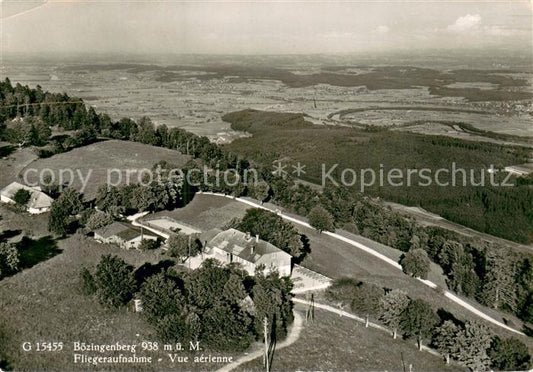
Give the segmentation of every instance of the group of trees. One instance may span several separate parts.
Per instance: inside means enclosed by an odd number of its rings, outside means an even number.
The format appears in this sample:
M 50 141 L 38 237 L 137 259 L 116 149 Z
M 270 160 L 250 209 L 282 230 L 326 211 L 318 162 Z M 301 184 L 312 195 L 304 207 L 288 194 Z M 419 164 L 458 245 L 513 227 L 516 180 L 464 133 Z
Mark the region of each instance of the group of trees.
M 200 253 L 202 248 L 202 244 L 199 239 L 197 235 L 188 235 L 178 232 L 170 235 L 166 242 L 170 256 L 179 258 L 183 260 L 189 257 L 193 257 Z
M 438 327 L 434 329 L 433 340 L 433 344 L 445 357 L 448 363 L 453 358 L 474 371 L 491 368 L 504 371 L 513 370 L 528 370 L 531 366 L 531 359 L 528 348 L 523 342 L 516 338 L 512 338 L 502 339 L 498 336 L 492 336 L 487 327 L 477 322 L 467 322 L 463 324 L 457 324 L 450 320 L 446 320 Z
M 179 182 L 173 182 L 167 180 L 163 182 L 154 181 L 148 185 L 132 184 L 116 186 L 102 185 L 98 190 L 94 199 L 86 200 L 83 194 L 70 187 L 63 188 L 55 184 L 51 184 L 43 187 L 43 191 L 56 199 L 52 204 L 49 217 L 49 231 L 58 235 L 63 235 L 73 232 L 79 227 L 84 226 L 87 233 L 110 224 L 116 219 L 120 219 L 125 214 L 130 214 L 143 211 L 149 211 L 153 212 L 165 209 L 173 209 L 184 204 L 182 197 L 183 184 Z M 17 198 L 22 203 L 27 196 L 21 193 Z
M 531 259 L 528 255 L 505 250 L 490 244 L 477 241 L 465 242 L 458 237 L 434 228 L 429 234 L 425 234 L 423 241 L 416 235 L 412 242 L 411 250 L 402 255 L 400 262 L 405 273 L 425 279 L 430 269 L 430 258 L 442 267 L 444 273 L 447 277 L 447 284 L 450 289 L 458 293 L 475 299 L 479 302 L 495 309 L 501 309 L 515 314 L 529 322 L 533 321 L 531 306 L 533 298 L 533 269 Z
M 57 198 L 52 203 L 48 220 L 48 229 L 51 233 L 62 236 L 72 233 L 80 228 L 84 233 L 88 233 L 111 224 L 115 220 L 115 216 L 109 213 L 95 209 L 93 201 L 84 199 L 84 195 L 71 187 L 62 189 L 55 194 Z
M 260 339 L 263 334 L 263 318 L 269 319 L 271 338 L 279 339 L 284 337 L 293 319 L 291 297 L 290 293 L 292 285 L 288 278 L 280 278 L 275 272 L 266 276 L 259 272 L 252 278 L 235 265 L 221 266 L 216 260 L 207 260 L 196 270 L 185 273 L 179 273 L 171 269 L 161 270 L 139 278 L 133 267 L 118 257 L 109 255 L 103 256 L 94 271 L 84 268 L 79 274 L 82 293 L 96 296 L 101 304 L 108 308 L 117 308 L 127 305 L 133 298 L 140 299 L 143 307 L 142 315 L 153 327 L 160 339 L 166 342 L 190 340 L 199 341 L 211 350 L 222 351 L 242 351 L 248 348 L 253 341 Z
M 529 322 L 533 321 L 533 260 L 530 254 L 514 252 L 511 248 L 494 245 L 473 237 L 465 237 L 451 231 L 436 227 L 425 227 L 418 225 L 416 221 L 386 207 L 380 202 L 360 194 L 354 194 L 342 187 L 328 186 L 320 193 L 304 185 L 293 185 L 288 179 L 274 178 L 270 183 L 272 191 L 272 200 L 290 210 L 308 217 L 311 225 L 320 231 L 341 228 L 349 232 L 358 234 L 405 252 L 400 262 L 405 272 L 410 275 L 425 278 L 430 268 L 430 261 L 437 263 L 442 269 L 447 278 L 448 287 L 459 294 L 464 295 L 488 306 L 510 312 Z
M 228 227 L 232 227 L 246 233 L 250 233 L 253 236 L 259 236 L 261 239 L 269 242 L 278 248 L 283 250 L 297 259 L 303 259 L 307 251 L 307 238 L 299 233 L 291 223 L 285 221 L 278 215 L 270 211 L 257 208 L 252 209 L 248 209 L 241 220 L 234 220 L 229 223 Z
M 323 127 L 314 125 L 306 119 L 304 114 L 282 113 L 252 110 L 245 110 L 224 115 L 222 119 L 231 123 L 232 129 L 248 131 L 253 136 L 233 142 L 224 147 L 245 156 L 250 160 L 271 168 L 273 162 L 279 159 L 289 159 L 300 162 L 307 167 L 303 180 L 320 184 L 324 181 L 330 185 L 329 178 L 324 180 L 321 164 L 338 165 L 330 174 L 339 184 L 343 169 L 372 169 L 377 172 L 382 167 L 385 172 L 392 169 L 401 169 L 404 175 L 411 169 L 449 169 L 453 162 L 463 171 L 449 173 L 443 181 L 450 182 L 449 187 L 443 187 L 436 184 L 427 185 L 421 176 L 415 175 L 410 181 L 403 179 L 405 187 L 398 187 L 388 182 L 373 182 L 372 186 L 363 188 L 366 194 L 410 206 L 418 206 L 461 224 L 475 229 L 522 243 L 532 242 L 533 237 L 529 233 L 533 228 L 530 212 L 533 208 L 533 190 L 520 182 L 516 182 L 517 187 L 506 187 L 490 186 L 486 167 L 492 164 L 498 170 L 509 164 L 519 164 L 527 161 L 530 156 L 527 147 L 511 146 L 439 136 L 434 136 L 396 131 L 384 128 L 376 132 L 371 128 Z M 359 177 L 349 192 L 356 194 L 361 189 L 360 182 L 363 177 Z M 505 172 L 492 173 L 498 183 L 506 176 Z M 481 185 L 482 173 L 486 181 Z M 468 205 L 468 213 L 464 212 Z
M 481 303 L 493 308 L 511 312 L 529 322 L 533 320 L 531 308 L 533 297 L 533 274 L 532 259 L 530 255 L 474 239 L 467 239 L 455 234 L 435 228 L 426 229 L 427 234 L 419 241 L 419 246 L 427 252 L 429 258 L 441 266 L 447 278 L 448 287 L 458 293 L 475 299 Z
M 95 295 L 103 306 L 110 308 L 118 308 L 125 305 L 132 299 L 138 288 L 137 282 L 134 275 L 134 268 L 123 260 L 116 256 L 106 255 L 101 258 L 93 274 L 88 268 L 83 268 L 80 273 L 81 289 L 84 294 L 91 295 Z
M 21 118 L 12 122 L 4 128 L 3 136 L 8 142 L 26 145 L 38 146 L 42 146 L 46 144 L 50 138 L 51 134 L 51 130 L 49 126 L 43 122 L 40 118 L 31 116 L 29 117 Z
M 86 209 L 88 208 L 88 204 L 83 199 L 83 195 L 74 189 L 72 188 L 66 188 L 60 195 L 51 205 L 48 223 L 48 230 L 57 235 L 62 236 L 75 230 L 79 225 L 79 220 L 78 215 Z
M 374 284 L 361 282 L 350 278 L 336 280 L 326 292 L 326 299 L 344 307 L 348 307 L 353 311 L 366 317 L 366 327 L 370 318 L 385 325 L 392 330 L 393 338 L 397 337 L 398 331 L 402 332 L 405 338 L 415 338 L 420 348 L 426 340 L 442 354 L 448 364 L 452 358 L 474 371 L 483 370 L 490 368 L 501 370 L 527 370 L 531 364 L 531 360 L 527 346 L 521 341 L 515 338 L 502 339 L 497 336 L 492 335 L 487 327 L 478 322 L 468 321 L 463 323 L 452 317 L 441 318 L 430 304 L 421 299 L 410 299 L 406 292 L 398 289 L 386 290 Z
M 143 211 L 148 211 L 152 212 L 167 209 L 173 209 L 182 206 L 181 195 L 181 191 L 182 187 L 180 183 L 170 182 L 162 182 L 154 181 L 148 185 L 134 184 L 128 184 L 117 186 L 102 185 L 99 189 L 95 198 L 95 204 L 101 210 L 115 216 L 122 214 L 130 214 Z
M 33 89 L 19 84 L 13 86 L 7 77 L 0 85 L 0 138 L 7 141 L 28 146 L 43 146 L 49 143 L 50 147 L 39 151 L 39 155 L 48 156 L 93 142 L 99 133 L 95 123 L 102 121 L 110 120 L 107 115 L 98 115 L 92 108 L 88 109 L 80 98 L 72 98 L 65 94 L 61 94 L 46 92 L 39 86 Z M 68 134 L 52 136 L 51 127 L 57 127 L 67 131 L 74 131 Z

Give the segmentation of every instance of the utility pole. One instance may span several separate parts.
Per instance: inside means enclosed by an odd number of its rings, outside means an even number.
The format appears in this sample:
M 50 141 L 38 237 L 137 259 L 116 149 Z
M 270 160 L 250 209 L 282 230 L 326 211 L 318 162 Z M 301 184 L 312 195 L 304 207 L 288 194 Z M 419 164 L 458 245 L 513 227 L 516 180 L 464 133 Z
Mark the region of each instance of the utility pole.
M 404 359 L 403 352 L 401 352 L 401 359 L 403 367 L 403 372 L 407 372 L 406 369 L 406 367 Z
M 311 318 L 313 321 L 314 323 L 315 317 L 315 308 L 314 293 L 311 293 Z
M 264 327 L 264 333 L 265 353 L 265 357 L 264 355 L 266 372 L 270 372 L 269 357 L 269 352 L 268 333 L 268 318 L 265 316 L 263 323 Z
M 191 267 L 191 263 L 190 265 L 191 257 L 191 250 L 190 252 L 191 246 L 191 235 L 189 235 L 188 238 L 188 266 L 190 271 Z
M 308 307 L 306 313 L 306 323 L 307 323 L 309 318 L 311 317 L 311 318 L 314 322 L 314 295 L 312 292 L 311 295 Z

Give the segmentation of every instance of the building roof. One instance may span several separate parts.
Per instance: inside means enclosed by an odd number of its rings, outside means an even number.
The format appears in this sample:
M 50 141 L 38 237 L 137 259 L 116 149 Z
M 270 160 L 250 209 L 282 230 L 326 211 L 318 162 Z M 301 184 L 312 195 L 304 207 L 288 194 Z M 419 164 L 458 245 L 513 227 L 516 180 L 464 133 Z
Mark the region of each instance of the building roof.
M 131 240 L 141 235 L 141 234 L 151 236 L 150 234 L 144 234 L 140 228 L 131 225 L 123 222 L 114 222 L 109 225 L 96 230 L 95 233 L 105 238 L 116 236 L 125 241 Z
M 211 240 L 218 234 L 223 230 L 216 228 L 209 230 L 201 233 L 199 237 L 199 238 L 201 242 L 204 246 L 208 245 Z
M 30 199 L 25 207 L 38 209 L 43 208 L 49 208 L 54 200 L 44 193 L 37 187 L 30 187 L 26 185 L 17 182 L 13 182 L 1 190 L 1 194 L 9 199 L 14 200 L 14 197 L 17 191 L 21 189 L 24 189 L 31 193 Z
M 216 247 L 243 259 L 249 262 L 256 263 L 263 257 L 267 255 L 281 253 L 289 258 L 291 257 L 289 254 L 269 243 L 263 240 L 252 237 L 248 237 L 247 234 L 232 228 L 227 230 L 216 233 L 212 239 L 208 240 L 207 246 L 210 248 Z

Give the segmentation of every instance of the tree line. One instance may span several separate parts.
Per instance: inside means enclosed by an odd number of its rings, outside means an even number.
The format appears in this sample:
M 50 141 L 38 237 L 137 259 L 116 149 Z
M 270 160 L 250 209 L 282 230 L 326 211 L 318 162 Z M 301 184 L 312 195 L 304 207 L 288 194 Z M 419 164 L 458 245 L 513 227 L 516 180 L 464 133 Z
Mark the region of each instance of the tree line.
M 398 187 L 387 182 L 377 182 L 363 189 L 367 195 L 411 206 L 418 206 L 473 229 L 525 244 L 533 243 L 533 220 L 530 215 L 533 208 L 533 190 L 525 185 L 521 177 L 513 177 L 514 187 L 491 186 L 487 169 L 492 164 L 497 171 L 508 165 L 527 162 L 530 157 L 530 150 L 526 147 L 502 145 L 492 143 L 390 130 L 383 127 L 379 129 L 331 126 L 317 126 L 306 120 L 305 114 L 260 111 L 248 109 L 227 114 L 222 117 L 233 129 L 246 131 L 253 136 L 238 139 L 225 146 L 255 162 L 269 166 L 281 159 L 286 163 L 300 163 L 306 166 L 305 173 L 301 177 L 306 181 L 322 184 L 335 180 L 339 183 L 344 170 L 384 169 L 384 173 L 393 168 L 401 169 L 404 175 L 414 169 L 451 169 L 454 162 L 459 170 L 438 178 L 445 182 L 450 182 L 450 187 L 443 187 L 435 183 L 422 185 L 418 182 L 425 182 L 419 175 L 414 175 L 410 187 Z M 320 164 L 339 165 L 325 179 Z M 505 177 L 504 171 L 493 174 L 496 182 L 501 183 Z M 351 189 L 354 194 L 360 191 L 359 181 Z
M 399 289 L 386 289 L 371 283 L 361 282 L 351 278 L 343 278 L 335 281 L 326 291 L 326 299 L 344 308 L 348 308 L 354 312 L 365 317 L 367 327 L 370 319 L 380 323 L 390 328 L 395 339 L 400 331 L 406 339 L 415 338 L 420 349 L 425 341 L 435 348 L 445 357 L 446 363 L 454 360 L 474 371 L 487 370 L 491 368 L 498 370 L 526 370 L 531 367 L 531 359 L 527 346 L 517 338 L 502 339 L 492 334 L 486 326 L 476 321 L 461 322 L 450 314 L 444 311 L 435 311 L 431 305 L 422 299 L 412 299 L 408 297 L 407 293 Z

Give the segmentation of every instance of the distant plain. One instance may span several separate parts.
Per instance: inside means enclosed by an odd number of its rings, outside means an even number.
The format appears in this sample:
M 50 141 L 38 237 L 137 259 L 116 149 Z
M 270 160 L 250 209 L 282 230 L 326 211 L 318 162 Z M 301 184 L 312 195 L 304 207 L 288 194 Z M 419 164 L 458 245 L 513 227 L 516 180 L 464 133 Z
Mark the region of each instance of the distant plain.
M 32 86 L 39 84 L 46 90 L 78 96 L 101 112 L 107 113 L 114 119 L 150 116 L 156 124 L 165 124 L 170 127 L 178 126 L 221 143 L 227 143 L 246 134 L 233 131 L 220 117 L 226 113 L 248 108 L 284 112 L 304 112 L 313 123 L 335 125 L 349 123 L 384 126 L 417 124 L 416 132 L 476 139 L 474 134 L 463 133 L 438 125 L 437 120 L 466 123 L 482 130 L 518 136 L 533 137 L 533 72 L 523 66 L 488 68 L 485 63 L 468 66 L 470 70 L 454 64 L 428 67 L 397 65 L 402 60 L 371 64 L 338 65 L 310 58 L 300 62 L 297 58 L 269 63 L 269 58 L 262 62 L 234 59 L 201 59 L 182 64 L 112 63 L 93 62 L 89 64 L 78 61 L 60 63 L 48 62 L 4 63 L 4 74 L 13 81 Z M 351 110 L 355 111 L 344 115 L 334 114 Z

